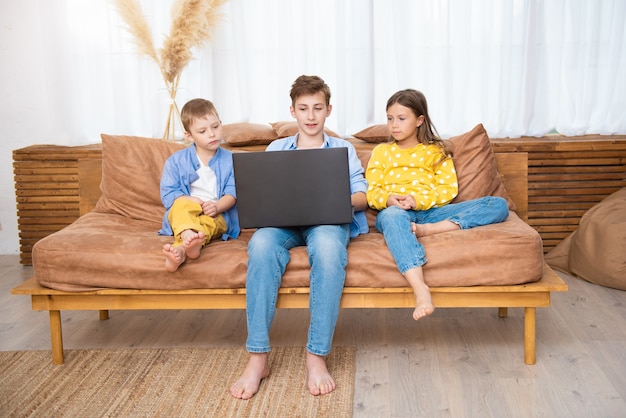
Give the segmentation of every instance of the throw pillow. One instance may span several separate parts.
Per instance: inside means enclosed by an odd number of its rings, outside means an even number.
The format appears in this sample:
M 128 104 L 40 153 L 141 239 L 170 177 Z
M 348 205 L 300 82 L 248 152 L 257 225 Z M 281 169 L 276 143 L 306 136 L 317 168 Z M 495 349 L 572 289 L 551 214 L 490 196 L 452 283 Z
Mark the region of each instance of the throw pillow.
M 268 125 L 241 122 L 243 123 L 224 124 L 223 127 L 224 141 L 235 147 L 240 146 L 262 145 L 266 145 L 270 143 L 274 140 L 278 139 L 278 136 L 274 129 Z
M 373 143 L 382 143 L 389 142 L 390 134 L 388 128 L 386 124 L 381 124 L 379 125 L 374 125 L 366 128 L 354 134 L 353 133 L 353 137 L 360 139 L 366 142 Z
M 279 138 L 289 137 L 295 135 L 298 131 L 298 127 L 296 121 L 284 121 L 280 122 L 269 123 L 275 131 Z M 329 136 L 341 138 L 338 134 L 331 130 L 325 127 L 324 132 Z
M 160 181 L 164 163 L 171 154 L 185 147 L 183 143 L 150 138 L 145 138 L 129 136 L 118 136 L 102 134 L 102 179 L 100 187 L 102 194 L 94 210 L 98 212 L 113 213 L 132 218 L 160 223 L 165 210 L 160 199 Z
M 498 196 L 506 199 L 510 210 L 516 211 L 516 206 L 509 196 L 500 178 L 490 140 L 482 124 L 479 124 L 470 131 L 466 133 L 450 138 L 447 144 L 452 153 L 458 179 L 459 193 L 452 203 L 470 200 L 485 196 Z

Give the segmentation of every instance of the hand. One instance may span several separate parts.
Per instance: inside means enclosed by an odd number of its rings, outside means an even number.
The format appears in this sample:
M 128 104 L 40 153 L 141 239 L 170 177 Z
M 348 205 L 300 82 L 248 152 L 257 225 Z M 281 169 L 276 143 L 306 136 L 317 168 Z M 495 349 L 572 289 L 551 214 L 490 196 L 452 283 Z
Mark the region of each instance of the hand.
M 217 205 L 214 202 L 208 201 L 201 203 L 202 210 L 204 214 L 208 216 L 214 217 L 218 215 Z
M 390 195 L 387 202 L 387 206 L 397 206 L 405 210 L 416 209 L 416 204 L 415 199 L 410 195 Z

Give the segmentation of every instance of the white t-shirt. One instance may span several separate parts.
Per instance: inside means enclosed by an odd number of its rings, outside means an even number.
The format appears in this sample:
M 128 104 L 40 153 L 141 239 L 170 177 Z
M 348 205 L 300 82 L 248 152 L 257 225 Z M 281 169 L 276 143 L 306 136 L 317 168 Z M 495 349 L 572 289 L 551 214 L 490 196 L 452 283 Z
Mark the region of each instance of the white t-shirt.
M 203 201 L 208 201 L 215 202 L 218 200 L 217 193 L 217 179 L 213 170 L 208 166 L 203 164 L 203 162 L 198 158 L 201 167 L 196 171 L 200 178 L 190 185 L 190 190 L 191 196 L 197 197 Z

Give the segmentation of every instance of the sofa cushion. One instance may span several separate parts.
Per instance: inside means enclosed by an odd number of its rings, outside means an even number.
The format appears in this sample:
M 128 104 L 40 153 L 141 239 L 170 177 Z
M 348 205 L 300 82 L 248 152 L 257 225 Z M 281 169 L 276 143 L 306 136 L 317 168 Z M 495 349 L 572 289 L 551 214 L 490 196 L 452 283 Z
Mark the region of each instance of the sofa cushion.
M 458 179 L 459 193 L 452 203 L 470 200 L 485 196 L 498 196 L 506 199 L 510 210 L 516 211 L 515 204 L 510 198 L 499 175 L 490 140 L 482 124 L 478 124 L 469 132 L 450 138 L 447 143 L 452 153 Z
M 283 138 L 295 135 L 298 131 L 298 127 L 296 121 L 282 121 L 278 122 L 270 123 L 270 124 L 277 134 L 279 138 Z M 331 130 L 325 127 L 324 132 L 328 135 L 334 137 L 341 138 L 338 134 Z
M 127 136 L 119 136 L 102 134 L 102 179 L 100 187 L 102 194 L 94 210 L 103 213 L 111 213 L 125 216 L 134 219 L 156 222 L 160 223 L 165 210 L 160 199 L 160 181 L 164 163 L 170 155 L 186 146 L 182 143 L 158 139 Z
M 202 250 L 199 259 L 186 261 L 174 274 L 165 271 L 162 247 L 170 238 L 155 235 L 160 223 L 132 219 L 118 214 L 90 212 L 65 228 L 38 241 L 33 248 L 33 264 L 36 278 L 41 285 L 65 291 L 81 291 L 100 288 L 165 289 L 223 288 L 244 288 L 247 265 L 247 244 L 253 230 L 244 230 L 238 239 L 226 241 L 215 240 Z M 428 262 L 424 267 L 425 281 L 430 286 L 508 285 L 530 282 L 540 279 L 542 272 L 543 251 L 539 234 L 512 212 L 508 219 L 503 223 L 420 238 L 425 247 Z M 397 269 L 381 233 L 372 232 L 353 239 L 348 248 L 348 263 L 346 281 L 347 287 L 406 287 L 407 282 Z M 282 287 L 309 286 L 310 267 L 305 246 L 290 249 L 291 259 L 283 276 Z
M 369 143 L 381 143 L 388 142 L 390 138 L 390 133 L 386 124 L 376 124 L 368 127 L 358 132 L 353 134 L 353 137 L 357 138 Z
M 267 145 L 278 138 L 277 134 L 271 126 L 267 125 L 251 123 L 233 123 L 223 125 L 223 133 L 225 142 L 234 147 L 242 146 Z

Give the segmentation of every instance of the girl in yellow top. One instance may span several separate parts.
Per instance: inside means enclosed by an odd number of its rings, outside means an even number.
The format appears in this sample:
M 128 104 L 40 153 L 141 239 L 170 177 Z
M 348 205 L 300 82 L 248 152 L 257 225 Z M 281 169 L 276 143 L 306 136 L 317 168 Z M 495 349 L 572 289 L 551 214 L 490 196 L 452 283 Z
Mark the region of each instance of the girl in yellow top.
M 388 247 L 399 269 L 414 290 L 416 306 L 412 316 L 416 320 L 431 314 L 434 310 L 429 289 L 424 280 L 422 266 L 427 262 L 424 249 L 416 238 L 434 234 L 501 222 L 508 218 L 508 208 L 505 199 L 490 196 L 453 204 L 449 203 L 458 195 L 458 185 L 453 159 L 446 149 L 445 144 L 438 136 L 428 114 L 427 103 L 423 93 L 408 88 L 396 93 L 387 101 L 387 124 L 393 141 L 375 146 L 365 172 L 368 183 L 367 199 L 369 206 L 380 211 L 376 220 L 376 228 L 383 233 Z

